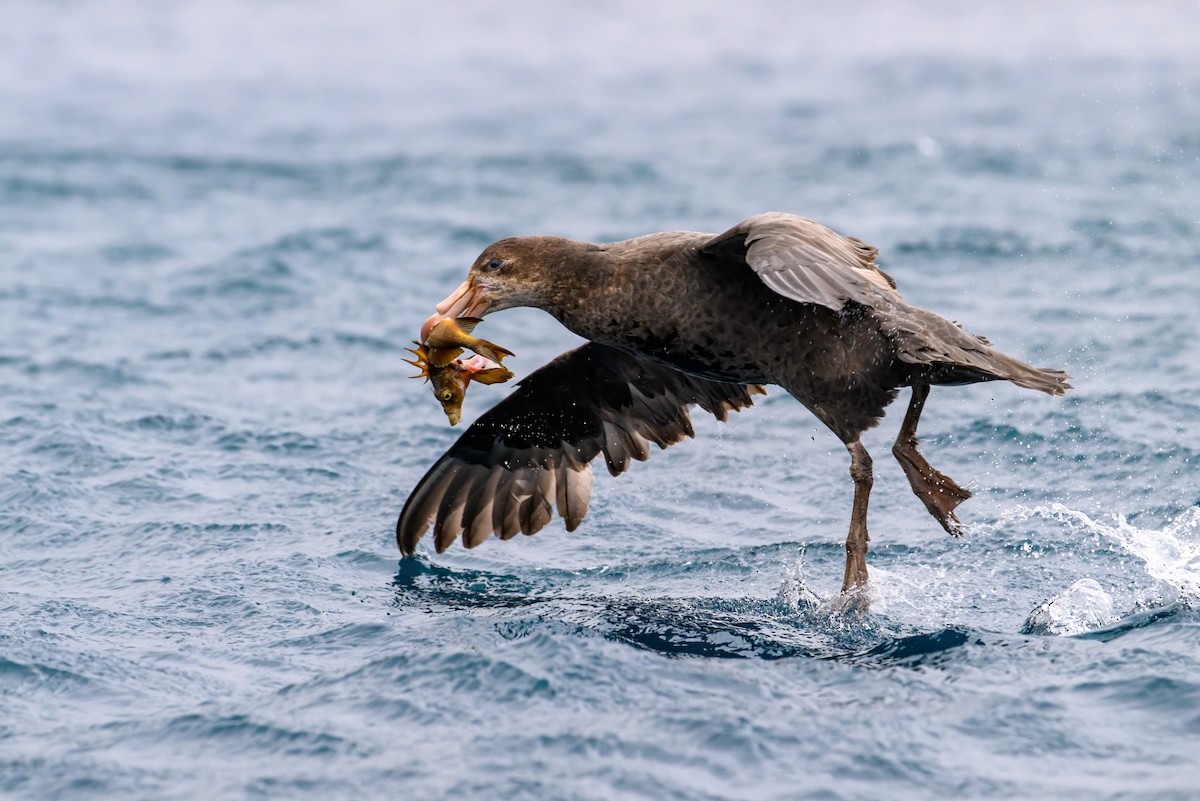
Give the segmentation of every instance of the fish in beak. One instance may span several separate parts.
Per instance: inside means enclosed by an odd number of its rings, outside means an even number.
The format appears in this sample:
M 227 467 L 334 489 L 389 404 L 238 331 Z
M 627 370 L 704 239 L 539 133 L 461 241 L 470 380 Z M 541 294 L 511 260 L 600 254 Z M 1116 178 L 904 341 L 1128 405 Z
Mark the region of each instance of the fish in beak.
M 435 313 L 424 322 L 421 328 L 421 338 L 423 342 L 435 326 L 444 320 L 463 317 L 478 318 L 487 313 L 490 302 L 485 299 L 483 289 L 473 284 L 469 277 L 445 299 L 435 306 Z
M 416 349 L 407 349 L 416 356 L 416 360 L 404 360 L 421 370 L 414 378 L 424 378 L 429 381 L 434 395 L 441 405 L 451 425 L 457 425 L 461 418 L 461 409 L 469 383 L 472 379 L 485 384 L 503 383 L 513 378 L 513 373 L 502 366 L 494 364 L 486 357 L 477 355 L 465 361 L 451 357 L 445 358 L 446 348 L 431 348 L 426 345 L 414 342 Z M 498 350 L 508 354 L 503 348 Z
M 430 359 L 436 363 L 443 363 L 459 356 L 465 348 L 498 364 L 502 363 L 504 357 L 513 355 L 512 352 L 491 342 L 470 335 L 481 319 L 472 317 L 445 318 L 435 324 L 425 336 L 423 344 L 430 349 Z
M 413 378 L 424 378 L 431 382 L 434 395 L 441 405 L 451 425 L 456 425 L 461 418 L 461 408 L 469 383 L 473 380 L 486 384 L 503 383 L 513 378 L 513 373 L 501 365 L 504 357 L 513 355 L 511 351 L 485 340 L 470 335 L 480 320 L 472 314 L 486 312 L 488 304 L 469 280 L 462 283 L 450 296 L 435 307 L 437 311 L 421 325 L 421 342 L 413 342 L 417 349 L 408 349 L 417 359 L 404 360 L 421 371 Z M 465 361 L 459 359 L 466 348 L 477 355 Z

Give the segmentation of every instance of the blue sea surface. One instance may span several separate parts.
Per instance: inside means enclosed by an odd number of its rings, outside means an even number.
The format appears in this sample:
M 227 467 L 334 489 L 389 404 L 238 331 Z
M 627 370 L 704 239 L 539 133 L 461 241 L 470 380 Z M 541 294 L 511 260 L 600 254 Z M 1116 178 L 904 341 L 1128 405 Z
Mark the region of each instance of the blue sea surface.
M 1200 799 L 1200 7 L 1191 2 L 966 4 L 954 2 L 747 3 L 341 2 L 12 2 L 3 4 L 0 49 L 0 797 L 7 799 Z M 863 440 L 875 457 L 869 613 L 838 602 L 852 488 L 843 445 L 780 389 L 723 425 L 696 411 L 697 436 L 612 479 L 598 469 L 590 516 L 570 535 L 557 520 L 536 536 L 399 560 L 392 526 L 411 488 L 459 434 L 403 359 L 419 325 L 491 240 L 541 232 L 603 242 L 668 229 L 715 231 L 772 208 L 802 214 L 874 244 L 907 300 L 959 321 L 1014 356 L 1072 373 L 1075 391 L 1056 399 L 1000 383 L 934 390 L 921 423 L 924 454 L 975 494 L 959 511 L 968 536 L 948 538 L 914 497 L 889 451 L 907 396 Z M 519 378 L 580 341 L 539 310 L 492 315 L 478 333 L 511 349 Z M 511 389 L 472 385 L 464 425 Z

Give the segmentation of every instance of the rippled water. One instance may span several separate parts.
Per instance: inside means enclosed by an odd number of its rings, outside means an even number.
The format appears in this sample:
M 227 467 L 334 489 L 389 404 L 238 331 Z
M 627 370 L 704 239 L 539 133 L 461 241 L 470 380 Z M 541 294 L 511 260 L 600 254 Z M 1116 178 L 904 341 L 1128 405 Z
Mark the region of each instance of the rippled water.
M 1200 361 L 1195 354 L 1200 303 L 1200 57 L 1195 6 L 844 4 L 837 11 L 766 2 L 732 13 L 726 4 L 445 4 L 417 9 L 384 3 L 14 3 L 6 5 L 0 48 L 0 796 L 16 798 L 468 798 L 559 799 L 1194 798 L 1200 790 Z M 926 455 L 976 494 L 959 512 L 971 531 L 954 542 L 922 510 L 888 453 L 902 404 L 864 441 L 877 458 L 872 508 L 873 607 L 862 617 L 836 603 L 851 491 L 844 448 L 781 391 L 723 425 L 697 417 L 697 436 L 616 480 L 601 475 L 583 528 L 399 561 L 391 529 L 408 491 L 457 434 L 401 358 L 419 323 L 491 239 L 527 232 L 605 241 L 670 228 L 717 231 L 767 208 L 807 214 L 875 244 L 908 300 L 962 321 L 1013 354 L 1072 372 L 1077 390 L 1057 400 L 1001 385 L 935 389 L 921 426 Z M 523 375 L 577 341 L 538 311 L 490 317 L 482 334 L 517 351 L 511 365 Z M 505 394 L 502 387 L 473 387 L 467 421 Z

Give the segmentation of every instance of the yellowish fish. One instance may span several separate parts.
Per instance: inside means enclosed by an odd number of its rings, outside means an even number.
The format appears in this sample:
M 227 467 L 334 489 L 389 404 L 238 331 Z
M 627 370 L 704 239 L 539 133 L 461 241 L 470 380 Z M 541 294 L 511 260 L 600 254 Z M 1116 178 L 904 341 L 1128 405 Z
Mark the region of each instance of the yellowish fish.
M 423 343 L 414 342 L 417 348 L 408 350 L 416 356 L 416 360 L 404 360 L 421 370 L 414 378 L 424 378 L 431 382 L 434 395 L 441 405 L 451 425 L 456 425 L 461 418 L 461 408 L 469 383 L 473 380 L 486 384 L 503 383 L 513 378 L 513 373 L 497 363 L 505 356 L 513 355 L 510 351 L 494 344 L 469 335 L 480 320 L 474 318 L 446 319 L 433 326 Z M 458 358 L 466 347 L 479 354 L 465 361 Z
M 498 364 L 502 363 L 504 357 L 513 355 L 512 352 L 493 343 L 470 335 L 481 320 L 477 318 L 464 317 L 462 318 L 445 318 L 433 326 L 426 336 L 422 344 L 429 349 L 428 358 L 433 365 L 444 364 L 457 358 L 464 349 L 470 350 Z

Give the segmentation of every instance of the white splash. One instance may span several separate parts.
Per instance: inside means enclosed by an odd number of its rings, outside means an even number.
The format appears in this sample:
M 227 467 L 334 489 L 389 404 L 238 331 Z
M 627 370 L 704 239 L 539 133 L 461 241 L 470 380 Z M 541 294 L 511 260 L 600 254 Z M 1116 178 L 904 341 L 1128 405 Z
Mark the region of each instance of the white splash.
M 1029 634 L 1072 635 L 1101 628 L 1117 621 L 1112 597 L 1106 593 L 1095 579 L 1085 578 L 1074 583 L 1066 590 L 1043 603 L 1033 610 L 1020 631 Z
M 818 629 L 826 633 L 843 635 L 849 633 L 860 635 L 876 628 L 869 614 L 872 610 L 875 593 L 874 583 L 866 589 L 845 594 L 839 593 L 824 599 L 809 587 L 804 578 L 803 552 L 794 567 L 786 569 L 777 597 L 779 602 L 803 615 Z
M 804 612 L 810 612 L 820 607 L 825 602 L 813 590 L 809 588 L 804 578 L 803 561 L 804 555 L 802 550 L 800 556 L 793 567 L 786 568 L 777 597 L 780 602 L 793 609 Z
M 827 632 L 844 633 L 850 631 L 859 634 L 878 629 L 884 620 L 897 617 L 910 621 L 918 618 L 934 626 L 942 622 L 929 616 L 929 588 L 945 577 L 945 571 L 925 570 L 918 576 L 909 576 L 872 566 L 868 587 L 845 594 L 839 592 L 823 598 L 805 582 L 803 553 L 793 566 L 786 569 L 777 596 L 779 602 L 805 616 L 816 627 Z
M 1144 562 L 1147 575 L 1170 586 L 1186 600 L 1200 600 L 1200 507 L 1189 507 L 1161 530 L 1139 528 L 1130 524 L 1124 515 L 1113 514 L 1111 523 L 1098 522 L 1082 512 L 1071 509 L 1060 503 L 1019 509 L 1003 516 L 997 523 L 997 527 L 1036 516 L 1074 524 L 1117 545 L 1120 549 Z
M 943 154 L 943 149 L 940 143 L 934 137 L 927 135 L 921 135 L 915 140 L 914 145 L 918 152 L 923 156 L 930 159 L 940 159 Z

